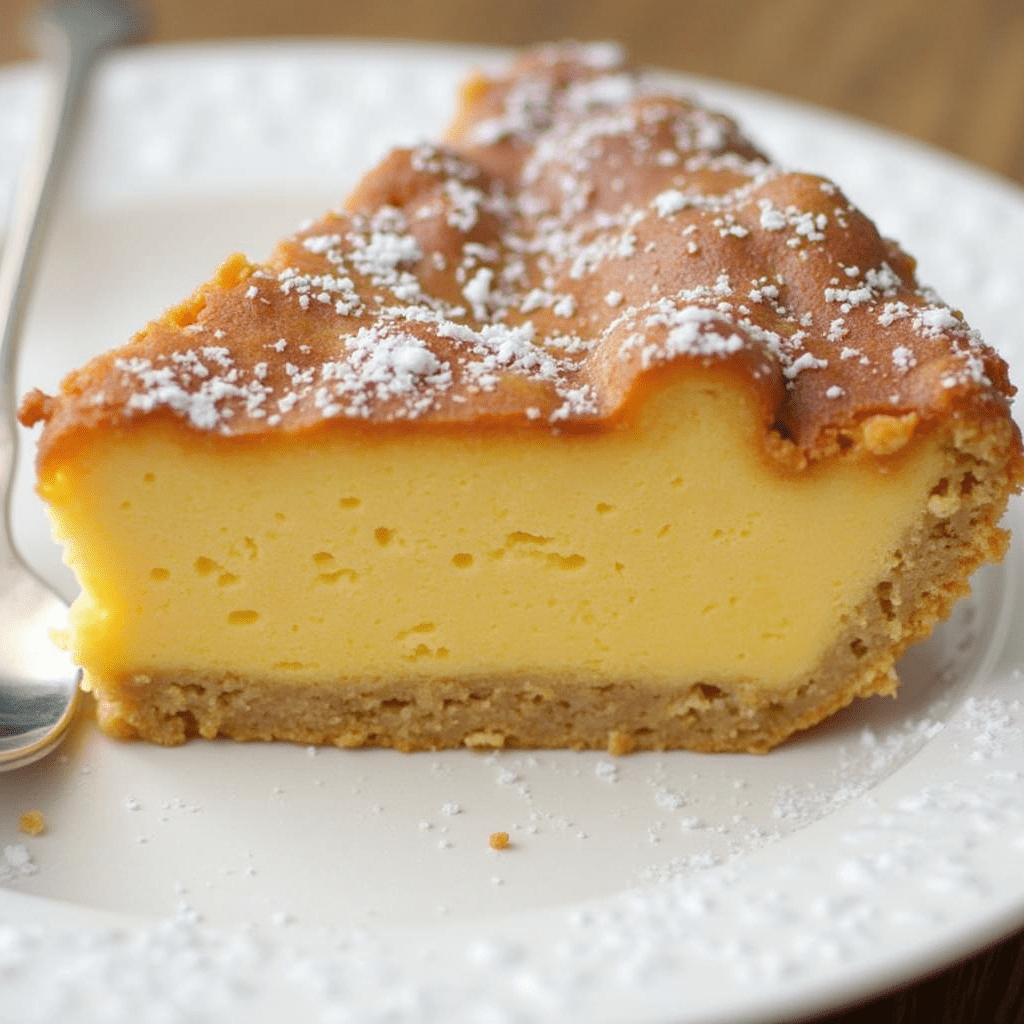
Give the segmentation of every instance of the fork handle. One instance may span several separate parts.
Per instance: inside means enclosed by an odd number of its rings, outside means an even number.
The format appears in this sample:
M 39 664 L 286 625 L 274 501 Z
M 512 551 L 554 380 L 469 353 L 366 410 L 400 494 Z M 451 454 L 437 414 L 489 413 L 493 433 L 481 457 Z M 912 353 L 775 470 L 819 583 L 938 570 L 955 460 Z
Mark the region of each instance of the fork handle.
M 89 6 L 86 2 L 75 11 L 73 3 L 55 7 L 40 25 L 40 47 L 56 72 L 50 81 L 40 132 L 31 161 L 26 165 L 11 215 L 0 264 L 0 450 L 0 477 L 3 481 L 2 515 L 5 526 L 0 532 L 0 551 L 5 540 L 10 544 L 10 506 L 16 438 L 15 420 L 17 347 L 26 314 L 30 292 L 40 260 L 42 245 L 59 193 L 63 173 L 80 118 L 82 102 L 91 75 L 102 52 L 123 39 L 123 33 L 89 29 L 90 25 L 75 21 Z

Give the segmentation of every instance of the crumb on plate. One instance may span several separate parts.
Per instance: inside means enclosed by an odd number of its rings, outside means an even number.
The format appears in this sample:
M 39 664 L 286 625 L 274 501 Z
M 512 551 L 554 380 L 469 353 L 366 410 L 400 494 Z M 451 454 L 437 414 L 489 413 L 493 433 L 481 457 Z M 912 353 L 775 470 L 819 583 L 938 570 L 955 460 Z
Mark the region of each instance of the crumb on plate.
M 19 818 L 19 827 L 22 832 L 32 836 L 37 836 L 44 832 L 45 828 L 45 820 L 42 812 L 36 809 L 23 811 Z

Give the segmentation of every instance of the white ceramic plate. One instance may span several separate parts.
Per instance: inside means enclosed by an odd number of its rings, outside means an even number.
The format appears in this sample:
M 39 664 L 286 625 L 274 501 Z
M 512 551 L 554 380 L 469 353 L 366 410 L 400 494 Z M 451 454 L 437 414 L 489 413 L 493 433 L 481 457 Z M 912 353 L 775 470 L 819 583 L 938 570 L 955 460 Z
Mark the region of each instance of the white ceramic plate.
M 547 753 L 425 754 L 197 743 L 173 750 L 110 742 L 84 721 L 58 756 L 0 780 L 0 1014 L 19 1021 L 313 1020 L 375 1022 L 764 1022 L 798 1017 L 875 994 L 970 952 L 1024 924 L 1024 630 L 1024 557 L 1019 539 L 1004 566 L 980 573 L 973 598 L 904 663 L 899 701 L 867 701 L 766 757 Z M 116 57 L 103 72 L 30 318 L 18 384 L 53 388 L 67 369 L 127 336 L 158 310 L 184 296 L 234 248 L 264 256 L 276 237 L 337 200 L 390 145 L 436 136 L 451 111 L 456 83 L 468 68 L 494 56 L 457 50 L 331 43 L 145 50 Z M 920 255 L 922 277 L 960 305 L 1024 380 L 1019 270 L 1024 264 L 1024 196 L 1013 188 L 931 151 L 825 113 L 702 80 L 694 91 L 737 114 L 754 137 L 790 165 L 834 174 L 883 227 Z M 0 211 L 35 123 L 41 82 L 32 68 L 0 75 Z M 70 595 L 74 585 L 59 562 L 23 464 L 13 505 L 16 538 L 34 563 Z M 35 839 L 18 833 L 19 811 L 42 809 L 48 830 Z M 487 843 L 494 830 L 510 832 L 512 848 L 496 853 Z M 1024 541 L 1024 517 L 1018 502 L 1009 515 Z

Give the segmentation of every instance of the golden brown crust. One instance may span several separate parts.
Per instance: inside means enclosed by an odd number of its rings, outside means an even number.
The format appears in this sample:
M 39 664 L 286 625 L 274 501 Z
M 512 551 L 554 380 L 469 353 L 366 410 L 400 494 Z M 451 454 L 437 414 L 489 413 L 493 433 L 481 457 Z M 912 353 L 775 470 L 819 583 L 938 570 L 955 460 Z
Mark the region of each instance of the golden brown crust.
M 893 422 L 919 430 L 955 413 L 975 422 L 1007 422 L 1011 388 L 1004 363 L 972 333 L 959 315 L 917 284 L 911 259 L 884 239 L 829 181 L 780 169 L 758 151 L 727 117 L 704 110 L 655 77 L 628 71 L 599 49 L 570 46 L 532 50 L 500 78 L 471 80 L 446 144 L 396 151 L 364 179 L 346 206 L 284 240 L 263 266 L 233 256 L 210 282 L 128 343 L 67 377 L 58 396 L 29 395 L 21 409 L 22 423 L 46 422 L 39 459 L 93 428 L 129 423 L 145 416 L 173 416 L 193 430 L 232 436 L 342 428 L 345 424 L 531 425 L 539 429 L 601 429 L 629 410 L 659 367 L 683 360 L 727 365 L 760 393 L 767 407 L 765 446 L 791 441 L 803 462 L 829 456 L 869 437 L 891 444 Z M 1021 473 L 1018 435 L 1010 445 Z

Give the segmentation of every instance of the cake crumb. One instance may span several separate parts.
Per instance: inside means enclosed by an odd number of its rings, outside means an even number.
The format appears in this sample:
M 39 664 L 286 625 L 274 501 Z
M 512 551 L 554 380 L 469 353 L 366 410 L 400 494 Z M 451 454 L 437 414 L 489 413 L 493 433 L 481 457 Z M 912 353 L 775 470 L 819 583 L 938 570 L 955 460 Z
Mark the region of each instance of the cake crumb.
M 24 833 L 33 836 L 38 836 L 44 832 L 46 826 L 44 817 L 41 811 L 35 809 L 31 809 L 22 813 L 19 818 L 19 828 Z
M 495 850 L 502 850 L 507 849 L 510 845 L 510 837 L 508 832 L 504 831 L 497 831 L 490 834 L 489 839 L 489 846 Z
M 608 753 L 613 755 L 620 756 L 633 752 L 635 748 L 635 741 L 631 735 L 618 730 L 614 730 L 609 733 L 607 749 Z

